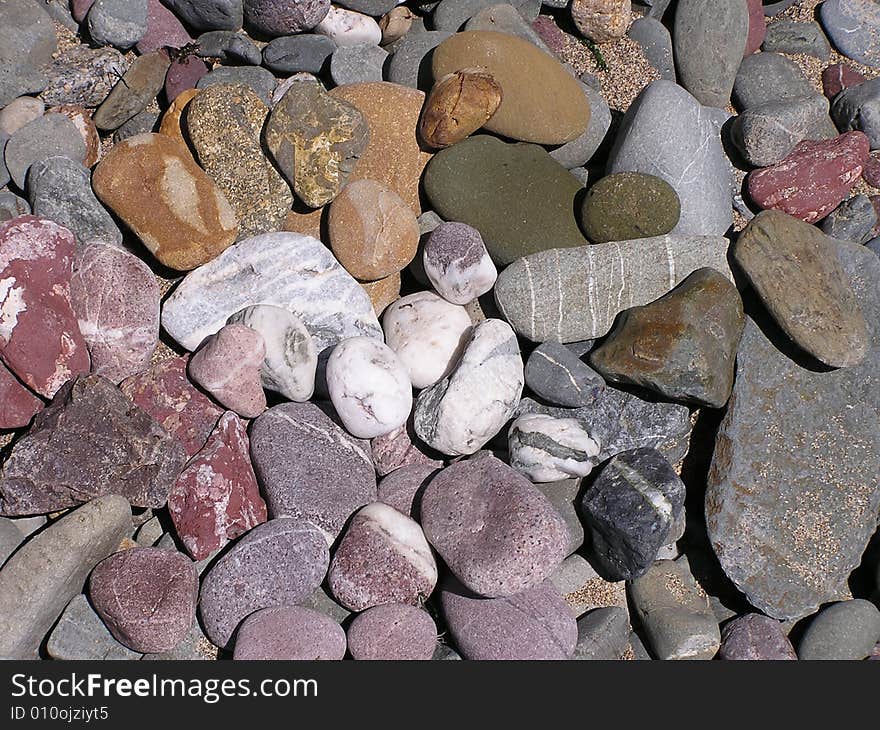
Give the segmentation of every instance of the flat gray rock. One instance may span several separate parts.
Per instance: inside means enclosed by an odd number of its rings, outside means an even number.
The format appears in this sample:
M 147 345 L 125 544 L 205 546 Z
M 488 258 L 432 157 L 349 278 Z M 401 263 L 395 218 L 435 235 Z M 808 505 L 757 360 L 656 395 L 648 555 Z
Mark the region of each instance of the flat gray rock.
M 798 658 L 804 660 L 862 660 L 869 656 L 880 638 L 880 611 L 872 602 L 862 599 L 840 601 L 825 608 L 817 614 L 804 633 L 797 650 Z
M 104 46 L 110 45 L 123 50 L 133 47 L 143 37 L 147 29 L 148 0 L 96 0 L 89 10 L 86 21 L 90 37 L 97 45 Z
M 816 57 L 826 62 L 830 58 L 831 46 L 820 25 L 814 21 L 806 22 L 800 22 L 788 20 L 778 20 L 768 25 L 765 39 L 762 45 L 764 51 L 784 53 L 792 55 L 803 54 Z
M 591 112 L 590 120 L 587 128 L 581 136 L 550 151 L 550 156 L 567 169 L 584 166 L 593 156 L 605 138 L 611 124 L 611 114 L 609 106 L 599 92 L 585 84 L 580 84 L 589 103 Z
M 219 66 L 200 78 L 195 86 L 201 90 L 215 84 L 242 84 L 253 90 L 268 107 L 276 84 L 276 80 L 272 72 L 264 68 L 256 66 Z
M 629 647 L 630 627 L 627 611 L 618 607 L 595 608 L 577 621 L 578 639 L 572 660 L 621 660 Z
M 527 360 L 524 373 L 526 385 L 537 395 L 551 404 L 564 407 L 576 407 L 590 405 L 604 388 L 605 383 L 601 375 L 594 370 L 564 345 L 552 341 L 540 345 L 533 351 Z
M 454 32 L 460 30 L 465 22 L 482 10 L 497 4 L 497 0 L 441 0 L 434 9 L 432 16 L 433 25 L 434 29 Z M 541 6 L 540 0 L 513 0 L 510 4 L 514 6 L 523 16 L 527 20 L 532 21 L 537 17 Z
M 13 521 L 7 518 L 0 518 L 0 567 L 11 556 L 23 541 L 25 537 Z
M 4 62 L 0 67 L 0 107 L 5 106 L 18 97 L 30 94 L 37 94 L 43 91 L 48 84 L 48 80 L 44 73 L 24 64 Z
M 760 52 L 746 57 L 740 66 L 734 83 L 733 97 L 738 106 L 744 110 L 770 102 L 777 102 L 804 97 L 817 93 L 800 68 L 794 61 L 780 54 L 767 52 Z
M 654 17 L 647 16 L 634 20 L 626 34 L 638 43 L 648 61 L 658 72 L 661 78 L 675 82 L 676 74 L 673 56 L 673 48 L 671 35 L 664 24 Z
M 880 67 L 880 5 L 874 0 L 826 0 L 820 6 L 820 19 L 823 27 L 838 51 L 849 58 L 872 67 Z
M 383 70 L 389 54 L 378 46 L 370 44 L 360 44 L 352 46 L 344 46 L 336 49 L 331 56 L 330 71 L 333 82 L 338 86 L 357 83 L 383 81 Z
M 242 0 L 162 0 L 163 4 L 173 11 L 182 22 L 192 29 L 198 31 L 221 30 L 240 30 L 243 22 L 243 5 Z
M 840 597 L 848 576 L 859 563 L 866 544 L 876 528 L 880 496 L 880 432 L 875 428 L 880 412 L 880 260 L 872 251 L 855 244 L 839 242 L 838 256 L 867 321 L 870 334 L 870 350 L 860 365 L 822 373 L 802 367 L 790 357 L 795 354 L 775 332 L 772 340 L 749 318 L 738 353 L 736 385 L 718 434 L 705 501 L 709 537 L 725 573 L 748 598 L 751 604 L 770 616 L 782 619 L 799 618 L 813 613 L 819 605 Z
M 85 595 L 79 594 L 70 601 L 48 639 L 46 650 L 50 657 L 57 660 L 138 660 L 143 655 L 129 649 L 118 642 L 112 635 L 89 603 Z
M 878 222 L 878 217 L 870 198 L 861 194 L 852 197 L 845 201 L 822 221 L 820 227 L 825 234 L 836 239 L 863 244 L 872 239 L 872 232 Z
M 226 30 L 216 30 L 203 33 L 196 40 L 198 56 L 204 58 L 217 58 L 224 63 L 238 63 L 257 66 L 261 63 L 262 57 L 260 49 L 246 36 L 242 33 Z
M 57 113 L 49 113 L 28 123 L 13 134 L 6 145 L 4 155 L 7 168 L 12 179 L 20 189 L 25 189 L 27 173 L 33 163 L 54 156 L 64 156 L 81 163 L 86 158 L 86 146 L 82 136 L 74 124 L 67 116 Z
M 387 71 L 387 81 L 419 89 L 426 92 L 430 90 L 434 82 L 431 64 L 432 60 L 432 51 L 453 34 L 448 30 L 439 29 L 434 31 L 414 32 L 409 32 L 401 40 L 390 60 Z
M 272 71 L 280 74 L 287 75 L 303 72 L 316 74 L 320 72 L 327 60 L 336 49 L 336 43 L 329 37 L 322 35 L 309 33 L 299 35 L 283 36 L 273 40 L 263 48 L 262 56 L 264 65 Z
M 514 5 L 510 4 L 497 4 L 484 8 L 470 18 L 463 28 L 468 31 L 474 31 L 478 30 L 503 32 L 518 36 L 532 43 L 553 57 L 556 55 L 546 44 Z
M 18 64 L 35 70 L 49 63 L 57 47 L 56 33 L 52 20 L 39 3 L 28 0 L 5 0 L 0 6 L 0 63 L 0 67 L 7 67 L 12 64 Z

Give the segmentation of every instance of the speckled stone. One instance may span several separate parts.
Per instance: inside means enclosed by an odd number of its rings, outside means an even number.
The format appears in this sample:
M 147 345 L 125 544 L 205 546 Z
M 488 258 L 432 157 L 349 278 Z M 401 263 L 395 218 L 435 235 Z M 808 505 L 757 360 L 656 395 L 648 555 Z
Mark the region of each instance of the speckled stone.
M 820 228 L 827 235 L 833 238 L 850 241 L 857 243 L 865 243 L 873 237 L 873 231 L 878 222 L 878 217 L 870 198 L 865 195 L 856 195 L 843 202 L 822 221 Z
M 819 612 L 807 628 L 798 646 L 798 658 L 804 660 L 861 660 L 871 655 L 875 646 L 880 640 L 880 611 L 872 602 L 862 599 L 853 599 L 839 602 L 825 608 Z
M 14 429 L 26 426 L 30 423 L 32 417 L 44 407 L 43 401 L 21 383 L 9 369 L 0 360 L 0 429 Z
M 303 72 L 318 74 L 326 67 L 328 60 L 337 48 L 333 40 L 325 36 L 313 33 L 305 33 L 300 35 L 284 36 L 273 40 L 263 48 L 262 55 L 264 65 L 275 73 L 286 76 Z
M 216 30 L 237 30 L 241 28 L 243 20 L 242 0 L 162 0 L 180 19 L 190 27 L 197 31 Z
M 733 96 L 739 108 L 746 109 L 770 102 L 776 102 L 808 96 L 817 92 L 806 78 L 803 72 L 793 60 L 777 53 L 761 52 L 745 58 L 740 66 L 734 85 Z
M 318 611 L 296 606 L 276 606 L 256 611 L 243 621 L 236 635 L 233 660 L 342 660 L 346 651 L 346 636 L 341 626 L 331 618 Z
M 413 430 L 410 422 L 405 425 L 387 434 L 371 440 L 371 451 L 374 464 L 379 476 L 384 476 L 406 466 L 413 465 L 427 465 L 435 467 L 442 466 L 443 462 L 431 456 L 427 453 L 430 449 L 419 441 Z
M 170 62 L 165 52 L 154 52 L 137 58 L 115 85 L 110 93 L 95 112 L 93 119 L 99 130 L 115 130 L 147 107 L 150 102 L 155 99 L 163 86 Z
M 765 51 L 782 53 L 792 55 L 802 54 L 815 57 L 826 62 L 830 57 L 831 47 L 828 39 L 819 24 L 815 21 L 803 22 L 780 19 L 768 25 L 765 38 L 762 47 Z
M 481 236 L 476 229 L 463 223 L 443 222 L 428 235 L 423 250 L 423 263 L 426 276 L 437 291 L 448 301 L 454 304 L 465 305 L 491 290 L 497 278 L 497 270 L 490 257 Z
M 725 624 L 721 634 L 722 640 L 718 658 L 726 660 L 794 660 L 798 658 L 791 643 L 787 637 L 780 622 L 757 613 L 752 613 L 738 617 Z
M 285 2 L 281 0 L 244 0 L 244 17 L 248 25 L 263 35 L 271 37 L 294 34 L 309 30 L 322 21 L 330 9 L 330 0 L 295 0 L 295 2 Z
M 416 520 L 420 520 L 420 513 L 421 495 L 430 480 L 442 466 L 442 462 L 437 463 L 416 463 L 405 465 L 382 478 L 379 483 L 377 491 L 377 497 L 379 501 L 392 507 L 399 512 Z
M 4 151 L 5 164 L 11 178 L 20 189 L 26 189 L 26 175 L 33 164 L 50 157 L 57 156 L 67 157 L 81 164 L 85 159 L 87 152 L 86 146 L 76 126 L 64 114 L 50 113 L 37 118 L 17 130 L 6 143 Z
M 873 67 L 880 67 L 880 8 L 870 0 L 828 0 L 820 7 L 820 17 L 822 25 L 830 38 L 841 53 L 849 58 Z
M 330 72 L 334 83 L 338 86 L 355 83 L 378 82 L 383 81 L 383 68 L 388 59 L 389 55 L 385 50 L 374 44 L 362 44 L 358 45 L 342 47 L 335 50 L 332 55 L 330 63 Z
M 422 609 L 407 605 L 390 604 L 373 607 L 356 616 L 348 628 L 347 638 L 349 651 L 354 660 L 431 660 L 437 645 L 437 627 L 428 613 Z

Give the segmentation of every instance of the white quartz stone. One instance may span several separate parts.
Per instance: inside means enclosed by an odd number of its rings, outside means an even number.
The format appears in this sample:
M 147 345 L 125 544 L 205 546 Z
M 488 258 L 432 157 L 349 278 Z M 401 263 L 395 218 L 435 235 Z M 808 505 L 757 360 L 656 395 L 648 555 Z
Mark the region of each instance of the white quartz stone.
M 323 20 L 312 31 L 329 37 L 336 43 L 337 47 L 352 46 L 363 44 L 377 45 L 381 42 L 382 34 L 378 24 L 372 17 L 346 9 L 332 6 Z
M 423 264 L 425 272 L 432 285 L 443 298 L 454 304 L 465 305 L 491 290 L 497 278 L 497 270 L 477 230 L 463 223 L 443 223 L 428 237 L 423 254 Z
M 597 462 L 601 447 L 597 439 L 591 435 L 579 420 L 567 418 L 558 418 L 541 414 L 525 414 L 516 419 L 511 425 L 508 440 L 511 466 L 534 482 L 551 482 L 573 477 L 582 477 L 588 475 Z

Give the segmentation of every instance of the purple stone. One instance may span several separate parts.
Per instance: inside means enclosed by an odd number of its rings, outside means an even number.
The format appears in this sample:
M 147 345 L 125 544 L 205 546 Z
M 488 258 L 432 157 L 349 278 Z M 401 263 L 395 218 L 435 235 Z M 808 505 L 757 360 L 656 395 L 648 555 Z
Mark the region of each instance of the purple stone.
M 178 49 L 194 41 L 178 18 L 158 0 L 148 0 L 148 9 L 146 33 L 136 45 L 137 53 L 144 54 L 156 51 L 166 47 Z
M 781 625 L 778 621 L 764 615 L 753 613 L 733 619 L 724 626 L 719 657 L 726 660 L 797 660 L 797 655 L 791 643 L 783 631 Z
M 382 479 L 378 486 L 378 500 L 394 508 L 398 511 L 418 521 L 420 512 L 421 495 L 431 478 L 439 472 L 440 468 L 431 464 L 413 463 L 396 470 Z
M 208 73 L 209 69 L 207 64 L 201 59 L 196 56 L 190 55 L 171 63 L 166 74 L 164 89 L 167 101 L 171 103 L 181 93 L 186 90 L 195 88 L 200 78 Z
M 342 660 L 346 651 L 346 637 L 343 628 L 327 615 L 311 609 L 292 606 L 277 606 L 256 611 L 243 621 L 235 639 L 234 660 Z
M 430 660 L 436 648 L 437 640 L 436 626 L 428 613 L 421 609 L 407 605 L 389 604 L 371 608 L 357 615 L 348 628 L 348 645 L 351 656 L 357 660 Z

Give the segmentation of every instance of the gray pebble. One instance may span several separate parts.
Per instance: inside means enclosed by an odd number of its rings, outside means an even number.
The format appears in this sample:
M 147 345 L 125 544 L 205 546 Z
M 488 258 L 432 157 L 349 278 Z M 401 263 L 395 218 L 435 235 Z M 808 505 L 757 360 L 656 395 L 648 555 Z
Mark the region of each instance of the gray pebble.
M 819 8 L 822 25 L 840 53 L 856 61 L 876 68 L 880 66 L 880 4 L 871 0 L 825 0 Z
M 388 53 L 378 46 L 370 44 L 361 44 L 341 47 L 336 49 L 331 56 L 330 71 L 333 82 L 338 86 L 356 83 L 382 81 L 384 65 L 388 58 Z
M 814 21 L 808 22 L 799 22 L 788 20 L 778 20 L 768 26 L 762 49 L 766 51 L 790 54 L 805 54 L 827 61 L 830 56 L 831 48 L 829 41 L 819 24 Z
M 148 4 L 147 0 L 96 0 L 89 10 L 86 20 L 91 39 L 98 45 L 103 46 L 111 45 L 123 51 L 133 46 L 146 34 Z
M 832 105 L 832 116 L 840 131 L 857 130 L 864 132 L 869 138 L 872 149 L 880 149 L 880 78 L 874 78 L 860 84 L 845 89 L 836 96 Z
M 620 581 L 615 582 L 607 581 L 599 575 L 590 563 L 579 553 L 574 553 L 565 559 L 549 579 L 563 597 L 573 615 L 577 618 L 597 608 L 611 606 L 616 606 L 628 611 L 625 584 Z
M 203 89 L 216 84 L 243 84 L 253 90 L 265 104 L 269 105 L 273 91 L 276 85 L 276 80 L 272 73 L 265 68 L 250 66 L 235 67 L 219 66 L 202 77 L 197 84 L 197 89 Z
M 0 517 L 0 567 L 8 559 L 24 540 L 24 536 L 12 520 L 6 518 Z
M 434 10 L 432 15 L 433 27 L 437 30 L 454 32 L 459 30 L 467 21 L 483 9 L 497 4 L 497 0 L 441 0 Z M 526 20 L 531 21 L 536 19 L 540 11 L 541 0 L 511 0 L 511 4 L 521 13 Z
M 345 8 L 361 13 L 375 17 L 379 17 L 390 11 L 398 4 L 398 0 L 339 0 L 336 4 Z
M 142 524 L 137 530 L 135 534 L 135 540 L 139 547 L 154 547 L 164 536 L 164 531 L 158 517 L 154 516 Z
M 584 166 L 593 156 L 605 138 L 611 124 L 611 114 L 609 106 L 600 93 L 585 84 L 581 83 L 581 87 L 589 102 L 591 113 L 590 119 L 587 129 L 577 138 L 550 151 L 550 156 L 567 169 Z
M 351 612 L 336 602 L 326 593 L 322 587 L 318 587 L 313 594 L 299 603 L 300 606 L 318 611 L 328 616 L 338 623 L 341 624 L 351 616 Z
M 606 386 L 602 376 L 585 363 L 565 345 L 553 342 L 546 342 L 538 346 L 531 354 L 526 363 L 524 372 L 526 385 L 539 397 L 551 404 L 571 408 L 591 405 Z
M 79 594 L 70 601 L 48 639 L 46 650 L 50 657 L 57 660 L 138 660 L 143 655 L 124 646 L 115 639 L 90 604 L 85 595 Z
M 79 131 L 71 120 L 63 114 L 49 113 L 29 123 L 17 131 L 8 141 L 5 148 L 5 162 L 12 179 L 20 189 L 24 190 L 28 169 L 36 162 L 52 156 L 64 156 L 81 163 L 85 158 L 87 152 L 85 143 Z
M 741 109 L 746 109 L 763 104 L 808 96 L 817 92 L 794 61 L 776 53 L 763 52 L 750 55 L 744 59 L 737 74 L 733 91 L 734 100 Z
M 630 645 L 629 640 L 631 631 L 627 611 L 618 607 L 595 608 L 577 621 L 578 639 L 572 659 L 579 660 L 617 660 L 623 657 Z
M 541 491 L 563 518 L 568 528 L 569 538 L 566 554 L 570 555 L 580 548 L 584 542 L 584 529 L 576 510 L 575 503 L 580 490 L 581 480 L 576 477 L 555 482 L 549 482 L 535 485 Z
M 216 30 L 201 34 L 196 41 L 198 48 L 197 55 L 203 58 L 217 58 L 223 63 L 231 63 L 257 66 L 261 64 L 262 58 L 260 49 L 244 34 L 226 30 Z
M 187 635 L 178 645 L 168 652 L 153 654 L 144 654 L 142 660 L 174 661 L 201 661 L 216 660 L 219 650 L 205 635 L 198 621 L 194 621 L 192 627 Z
M 478 31 L 476 30 L 502 32 L 515 35 L 535 45 L 549 55 L 554 56 L 556 55 L 546 44 L 519 11 L 511 4 L 496 4 L 482 9 L 468 20 L 464 29 L 468 31 Z
M 420 32 L 414 32 L 410 30 L 401 40 L 390 60 L 387 71 L 388 80 L 395 83 L 419 89 L 426 92 L 430 90 L 434 82 L 431 64 L 434 49 L 453 34 L 447 30 L 440 30 Z
M 0 5 L 0 67 L 7 67 L 11 64 L 18 64 L 35 70 L 49 63 L 57 47 L 56 31 L 50 17 L 43 9 L 40 3 L 29 0 L 4 0 Z M 9 102 L 0 102 L 2 106 Z
M 673 81 L 677 80 L 673 56 L 672 38 L 666 27 L 655 17 L 647 16 L 635 20 L 630 27 L 627 34 L 631 39 L 637 42 L 643 51 L 647 60 L 659 73 L 661 78 Z
M 263 62 L 265 66 L 275 72 L 283 74 L 292 74 L 302 72 L 319 73 L 327 60 L 336 48 L 335 42 L 327 36 L 309 33 L 295 36 L 285 36 L 275 39 L 265 46 L 263 50 Z
M 158 127 L 159 120 L 160 116 L 157 112 L 145 109 L 137 114 L 127 121 L 114 131 L 113 136 L 114 143 L 118 143 L 124 140 L 139 134 L 155 131 Z
M 861 599 L 854 599 L 836 603 L 821 610 L 813 620 L 805 632 L 798 647 L 798 657 L 803 660 L 860 660 L 870 655 L 875 645 L 880 639 L 880 612 L 871 602 Z
M 866 195 L 857 195 L 845 201 L 822 221 L 821 228 L 824 233 L 836 239 L 852 241 L 856 243 L 867 243 L 872 237 L 872 232 L 878 221 L 877 214 L 871 201 Z
M 183 23 L 196 31 L 223 30 L 240 30 L 243 22 L 243 5 L 242 0 L 162 0 L 163 4 L 172 10 Z
M 40 71 L 26 65 L 6 62 L 0 59 L 0 107 L 5 106 L 16 98 L 28 94 L 38 94 L 46 88 L 48 83 L 47 77 Z

